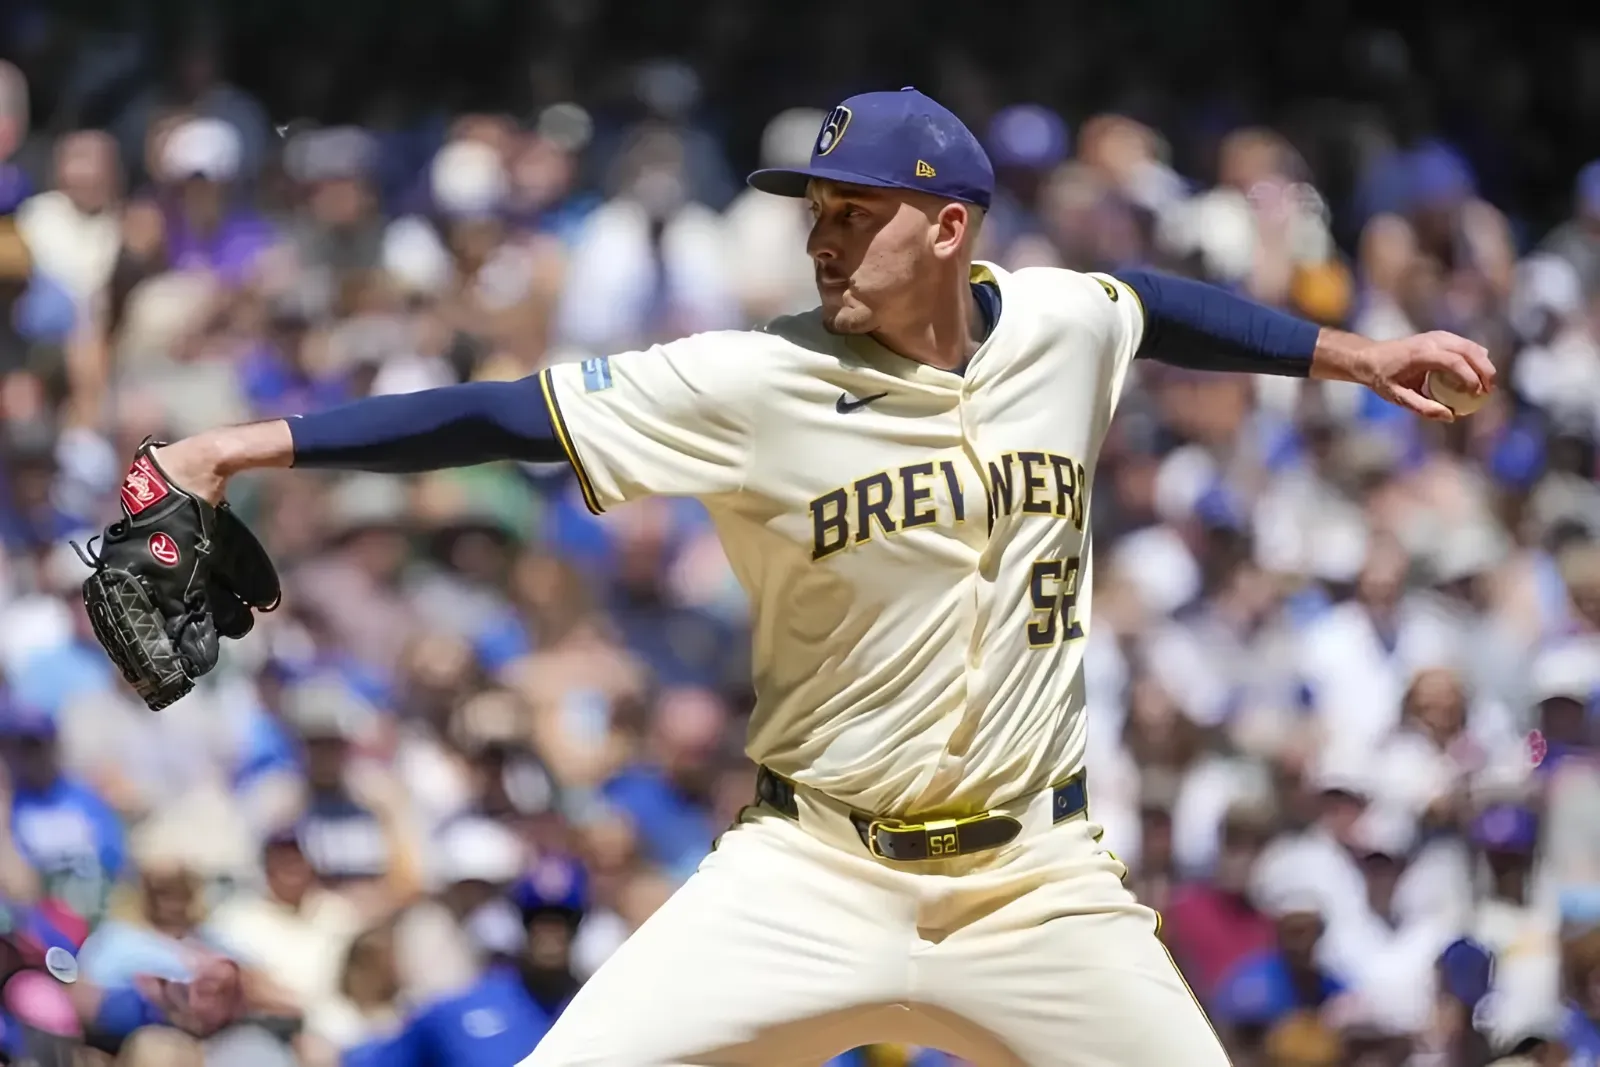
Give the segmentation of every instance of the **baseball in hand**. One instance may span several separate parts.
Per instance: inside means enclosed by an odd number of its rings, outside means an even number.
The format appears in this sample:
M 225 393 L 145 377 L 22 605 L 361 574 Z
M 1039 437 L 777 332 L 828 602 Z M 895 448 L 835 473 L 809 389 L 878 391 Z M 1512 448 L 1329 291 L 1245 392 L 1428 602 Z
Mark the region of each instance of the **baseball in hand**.
M 1449 408 L 1458 416 L 1470 415 L 1484 405 L 1489 397 L 1489 393 L 1475 393 L 1457 377 L 1449 372 L 1435 370 L 1427 374 L 1424 386 L 1425 395 Z

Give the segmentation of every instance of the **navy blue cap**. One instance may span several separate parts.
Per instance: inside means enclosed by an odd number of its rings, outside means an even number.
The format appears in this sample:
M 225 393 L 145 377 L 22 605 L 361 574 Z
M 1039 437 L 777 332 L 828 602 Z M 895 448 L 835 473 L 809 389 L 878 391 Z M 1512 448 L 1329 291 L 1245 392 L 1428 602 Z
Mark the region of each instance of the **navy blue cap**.
M 511 898 L 528 918 L 539 912 L 565 912 L 582 915 L 589 907 L 589 888 L 587 872 L 577 860 L 564 856 L 552 854 L 542 857 L 510 890 Z
M 909 87 L 897 92 L 873 92 L 851 97 L 828 113 L 814 143 L 809 167 L 762 169 L 750 175 L 747 182 L 756 189 L 782 196 L 804 197 L 808 181 L 814 178 L 858 185 L 916 190 L 989 208 L 994 186 L 993 167 L 980 142 L 952 112 L 921 92 Z
M 1583 210 L 1591 212 L 1600 212 L 1600 159 L 1586 165 L 1579 171 L 1576 183 L 1577 195 Z
M 1473 820 L 1470 830 L 1472 839 L 1481 847 L 1489 850 L 1516 853 L 1531 853 L 1536 849 L 1538 838 L 1538 817 L 1534 811 L 1522 805 L 1501 803 L 1488 806 Z
M 1459 939 L 1446 947 L 1437 961 L 1443 991 L 1466 1006 L 1474 1008 L 1487 996 L 1492 984 L 1495 957 L 1481 945 L 1468 939 Z
M 0 737 L 23 739 L 50 739 L 57 735 L 57 723 L 52 715 L 35 707 L 12 700 L 0 696 Z

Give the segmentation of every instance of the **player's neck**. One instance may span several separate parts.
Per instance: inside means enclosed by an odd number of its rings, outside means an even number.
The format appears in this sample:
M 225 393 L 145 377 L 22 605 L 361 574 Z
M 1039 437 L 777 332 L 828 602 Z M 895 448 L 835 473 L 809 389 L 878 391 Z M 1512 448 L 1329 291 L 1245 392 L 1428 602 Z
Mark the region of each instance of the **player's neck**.
M 959 276 L 936 288 L 939 297 L 909 311 L 901 323 L 886 326 L 871 335 L 877 342 L 902 357 L 943 370 L 958 371 L 964 367 L 982 343 L 984 317 L 968 278 L 969 271 L 963 270 Z

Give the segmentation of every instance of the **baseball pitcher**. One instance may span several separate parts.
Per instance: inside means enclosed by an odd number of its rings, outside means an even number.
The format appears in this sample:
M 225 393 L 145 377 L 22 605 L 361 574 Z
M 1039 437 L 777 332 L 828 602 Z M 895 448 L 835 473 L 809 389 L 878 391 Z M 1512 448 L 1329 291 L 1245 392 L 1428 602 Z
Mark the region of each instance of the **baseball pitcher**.
M 174 700 L 215 663 L 217 643 L 278 595 L 267 564 L 222 505 L 227 478 L 245 469 L 289 466 L 407 472 L 504 460 L 567 460 L 594 513 L 652 494 L 702 500 L 751 602 L 755 692 L 747 752 L 759 766 L 758 795 L 689 881 L 594 976 L 525 1063 L 528 1067 L 818 1064 L 847 1048 L 883 1041 L 937 1047 L 987 1066 L 1206 1067 L 1227 1063 L 1219 1041 L 1157 938 L 1157 915 L 1135 901 L 1091 817 L 1082 657 L 1091 620 L 1091 525 L 1097 457 L 1133 361 L 1361 383 L 1425 418 L 1451 420 L 1453 411 L 1425 395 L 1428 372 L 1450 373 L 1477 395 L 1493 389 L 1494 370 L 1480 345 L 1442 332 L 1382 343 L 1301 321 L 1199 283 L 1137 270 L 1108 275 L 974 263 L 972 250 L 993 191 L 993 169 L 976 139 L 953 114 L 919 91 L 856 95 L 832 110 L 818 134 L 809 167 L 752 174 L 755 188 L 808 200 L 819 308 L 748 332 L 720 332 L 548 369 L 534 377 L 362 400 L 335 410 L 214 431 L 140 452 L 123 493 L 126 512 L 85 591 L 102 640 L 154 707 Z

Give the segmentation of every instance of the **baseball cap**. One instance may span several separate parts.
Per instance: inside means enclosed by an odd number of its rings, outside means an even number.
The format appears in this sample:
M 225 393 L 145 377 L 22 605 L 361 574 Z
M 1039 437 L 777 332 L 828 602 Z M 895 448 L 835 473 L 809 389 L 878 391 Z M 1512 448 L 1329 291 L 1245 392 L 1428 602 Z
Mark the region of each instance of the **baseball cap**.
M 1324 916 L 1326 910 L 1321 896 L 1312 886 L 1284 883 L 1280 884 L 1268 884 L 1261 886 L 1256 894 L 1258 906 L 1263 913 L 1274 919 L 1281 919 L 1296 915 Z
M 392 528 L 401 525 L 407 518 L 410 502 L 407 488 L 396 479 L 372 473 L 358 473 L 346 476 L 331 489 L 327 529 L 331 539 L 340 539 L 359 532 Z
M 446 144 L 435 157 L 429 169 L 430 188 L 435 206 L 446 216 L 464 218 L 479 218 L 492 216 L 503 204 L 509 192 L 509 180 L 499 153 L 489 145 L 480 142 L 463 140 Z
M 13 700 L 0 698 L 0 738 L 51 740 L 57 735 L 57 724 L 53 716 L 32 705 Z
M 1341 793 L 1369 800 L 1373 791 L 1371 762 L 1368 754 L 1353 744 L 1335 744 L 1324 748 L 1317 755 L 1309 777 L 1311 786 L 1317 793 Z
M 1600 689 L 1600 659 L 1591 648 L 1579 643 L 1559 644 L 1543 650 L 1535 655 L 1529 669 L 1530 687 L 1533 703 L 1540 704 L 1550 700 L 1567 699 L 1586 704 Z
M 1415 820 L 1407 813 L 1391 807 L 1377 807 L 1368 809 L 1357 821 L 1352 830 L 1353 844 L 1357 853 L 1365 857 L 1381 856 L 1402 862 L 1408 858 L 1416 842 L 1417 831 Z
M 1462 156 L 1447 145 L 1437 142 L 1430 142 L 1415 149 L 1408 160 L 1410 202 L 1413 207 L 1448 204 L 1476 194 L 1476 180 L 1471 168 Z
M 377 714 L 332 673 L 298 682 L 285 693 L 285 711 L 288 720 L 305 739 L 349 740 L 359 736 Z
M 996 115 L 989 125 L 987 141 L 992 158 L 997 165 L 1038 170 L 1045 170 L 1065 160 L 1069 150 L 1069 137 L 1065 121 L 1052 110 L 1037 104 L 1019 104 L 1005 108 Z
M 285 169 L 294 180 L 307 183 L 345 179 L 367 178 L 375 168 L 378 155 L 378 142 L 369 132 L 357 127 L 345 126 L 303 131 L 291 139 L 285 147 L 284 158 Z
M 1584 211 L 1594 213 L 1600 213 L 1600 159 L 1585 165 L 1578 173 L 1575 184 L 1577 197 Z
M 169 180 L 180 180 L 197 177 L 217 182 L 228 181 L 237 176 L 241 164 L 242 144 L 238 131 L 226 121 L 213 118 L 196 118 L 184 122 L 169 134 L 161 150 L 162 169 Z
M 520 839 L 510 830 L 491 819 L 477 816 L 464 816 L 448 825 L 441 833 L 436 843 L 437 871 L 442 883 L 480 882 L 496 885 L 511 884 L 523 872 L 526 850 Z
M 813 144 L 808 167 L 758 169 L 747 180 L 756 189 L 782 196 L 801 197 L 812 178 L 866 186 L 916 190 L 989 208 L 995 179 L 991 162 L 977 138 L 951 111 L 910 86 L 896 92 L 872 92 L 851 97 L 828 112 Z
M 588 875 L 581 863 L 572 857 L 551 853 L 542 856 L 513 886 L 510 892 L 511 898 L 526 915 L 544 912 L 564 912 L 580 915 L 587 910 L 589 894 Z
M 1537 842 L 1538 828 L 1537 814 L 1524 805 L 1500 803 L 1488 806 L 1477 815 L 1470 827 L 1472 840 L 1481 848 L 1492 851 L 1514 853 L 1532 853 Z

